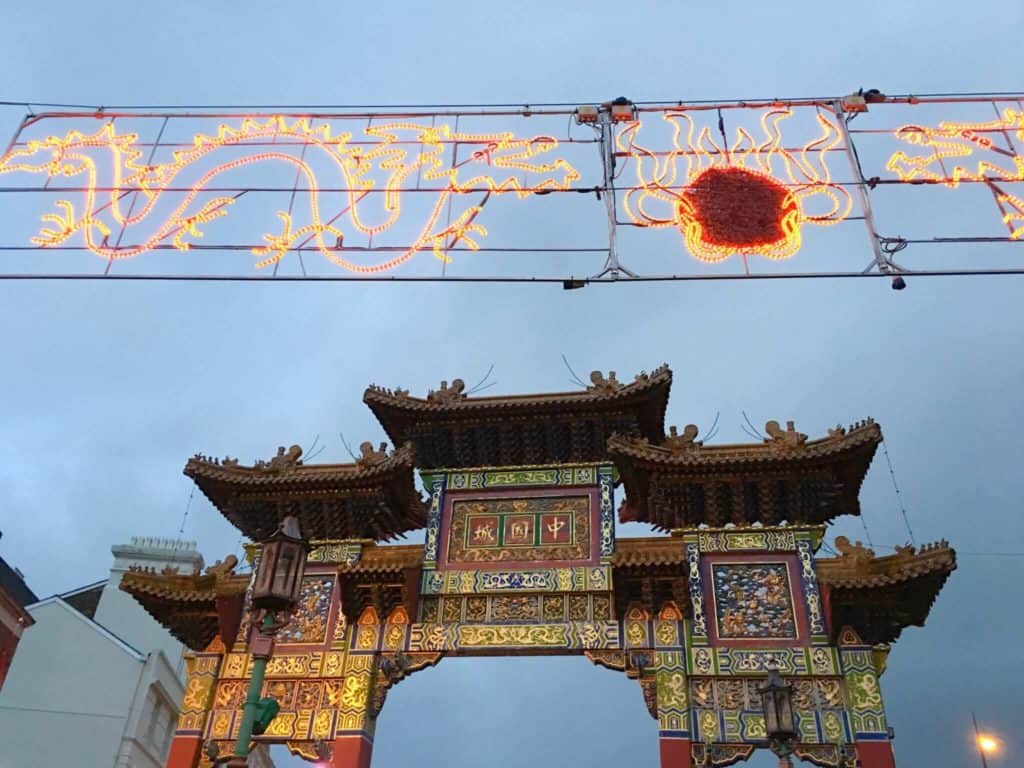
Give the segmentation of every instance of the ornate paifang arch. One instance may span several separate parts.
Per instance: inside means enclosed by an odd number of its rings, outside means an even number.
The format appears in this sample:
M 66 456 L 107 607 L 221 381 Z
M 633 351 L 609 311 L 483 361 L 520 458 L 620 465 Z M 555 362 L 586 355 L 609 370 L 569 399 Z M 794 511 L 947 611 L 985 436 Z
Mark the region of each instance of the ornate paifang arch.
M 665 434 L 661 424 L 672 374 L 664 367 L 626 384 L 595 372 L 586 392 L 521 398 L 468 398 L 458 379 L 420 400 L 401 390 L 369 389 L 365 398 L 399 447 L 393 453 L 367 445 L 353 465 L 303 466 L 297 446 L 255 466 L 197 456 L 185 468 L 216 506 L 254 540 L 266 536 L 281 514 L 295 515 L 314 536 L 296 610 L 278 634 L 261 694 L 277 699 L 281 710 L 255 742 L 284 743 L 292 752 L 342 768 L 368 768 L 378 716 L 393 685 L 449 656 L 580 654 L 637 682 L 648 712 L 657 720 L 662 768 L 730 765 L 769 745 L 760 686 L 773 669 L 791 684 L 796 757 L 828 768 L 892 768 L 894 763 L 879 681 L 889 644 L 906 624 L 921 624 L 956 559 L 944 542 L 879 558 L 861 544 L 837 538 L 838 557 L 818 559 L 825 523 L 837 515 L 858 513 L 857 492 L 882 433 L 870 419 L 812 441 L 790 424 L 767 423 L 765 442 L 747 446 L 703 446 L 694 426 Z M 121 585 L 193 648 L 184 703 L 168 766 L 194 768 L 230 751 L 239 731 L 240 711 L 253 667 L 250 623 L 240 612 L 249 579 L 226 560 L 202 574 L 130 573 Z M 671 535 L 636 539 L 615 539 L 613 490 L 625 488 L 619 520 L 644 522 Z M 383 545 L 378 542 L 425 526 L 424 545 Z M 421 500 L 412 480 L 415 455 L 429 499 Z M 608 457 L 592 461 L 551 461 L 579 455 Z M 536 462 L 513 465 L 512 456 Z

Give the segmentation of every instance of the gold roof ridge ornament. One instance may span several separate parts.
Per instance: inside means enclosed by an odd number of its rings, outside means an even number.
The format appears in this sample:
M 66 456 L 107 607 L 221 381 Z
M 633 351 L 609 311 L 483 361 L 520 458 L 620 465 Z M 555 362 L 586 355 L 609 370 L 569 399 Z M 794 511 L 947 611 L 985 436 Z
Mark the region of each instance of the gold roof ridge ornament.
M 267 461 L 260 460 L 255 463 L 254 468 L 266 471 L 280 471 L 302 465 L 301 457 L 303 453 L 303 449 L 298 445 L 292 445 L 286 450 L 283 446 L 279 446 L 276 455 Z
M 461 378 L 457 378 L 452 381 L 450 388 L 447 381 L 442 381 L 438 390 L 429 390 L 426 399 L 428 402 L 445 404 L 453 404 L 466 399 L 468 396 L 465 390 L 465 383 Z
M 803 447 L 807 440 L 808 435 L 795 431 L 795 423 L 792 419 L 786 422 L 786 430 L 782 430 L 778 421 L 770 420 L 765 424 L 765 431 L 769 437 L 765 438 L 764 442 L 774 447 L 778 447 L 786 449 L 795 449 Z

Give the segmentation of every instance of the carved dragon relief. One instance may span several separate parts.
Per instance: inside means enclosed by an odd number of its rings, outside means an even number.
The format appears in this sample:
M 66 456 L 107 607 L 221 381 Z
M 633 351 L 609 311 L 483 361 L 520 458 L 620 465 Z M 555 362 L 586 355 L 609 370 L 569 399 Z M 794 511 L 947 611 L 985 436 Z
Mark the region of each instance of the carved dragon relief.
M 425 668 L 435 666 L 444 656 L 443 652 L 414 653 L 409 654 L 399 651 L 391 655 L 382 657 L 379 663 L 369 704 L 369 713 L 371 717 L 377 717 L 383 706 L 389 689 L 403 680 L 414 672 Z

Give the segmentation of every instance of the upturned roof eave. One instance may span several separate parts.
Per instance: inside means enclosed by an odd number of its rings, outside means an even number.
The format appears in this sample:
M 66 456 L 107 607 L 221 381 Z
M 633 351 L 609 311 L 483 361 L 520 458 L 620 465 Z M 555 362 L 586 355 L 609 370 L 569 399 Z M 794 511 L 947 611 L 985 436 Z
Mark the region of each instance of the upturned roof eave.
M 592 410 L 595 414 L 634 406 L 639 412 L 645 406 L 655 408 L 654 423 L 641 431 L 651 437 L 662 432 L 672 380 L 671 370 L 664 365 L 653 372 L 614 391 L 585 391 L 522 395 L 453 398 L 446 401 L 434 401 L 388 390 L 373 384 L 365 390 L 363 400 L 393 442 L 400 442 L 408 439 L 402 428 L 409 420 L 434 421 L 446 425 L 484 418 L 541 418 L 553 412 L 573 411 L 578 413 Z
M 428 510 L 415 487 L 415 466 L 412 445 L 407 443 L 400 446 L 388 457 L 373 464 L 298 465 L 277 469 L 228 465 L 198 457 L 189 460 L 184 470 L 211 503 L 232 525 L 251 538 L 261 527 L 258 522 L 250 522 L 246 513 L 239 510 L 239 501 L 251 505 L 273 505 L 297 495 L 311 498 L 322 493 L 324 499 L 341 501 L 377 495 L 401 524 L 387 527 L 387 535 L 394 537 L 424 527 Z M 331 531 L 319 531 L 310 533 L 321 538 L 340 538 Z
M 823 437 L 792 448 L 782 447 L 769 443 L 729 444 L 675 449 L 636 438 L 614 435 L 608 440 L 608 453 L 618 466 L 623 477 L 646 470 L 684 473 L 689 470 L 698 472 L 713 468 L 733 466 L 748 470 L 752 464 L 776 468 L 800 468 L 809 464 L 832 463 L 846 459 L 852 463 L 862 459 L 866 471 L 881 439 L 880 429 L 873 423 L 861 432 L 837 437 Z

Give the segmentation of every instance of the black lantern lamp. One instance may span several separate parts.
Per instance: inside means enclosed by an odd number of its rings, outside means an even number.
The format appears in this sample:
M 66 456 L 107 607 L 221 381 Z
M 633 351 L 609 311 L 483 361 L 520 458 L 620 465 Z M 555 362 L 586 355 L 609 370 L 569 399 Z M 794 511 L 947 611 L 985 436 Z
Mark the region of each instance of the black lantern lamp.
M 298 521 L 294 516 L 285 517 L 277 530 L 264 542 L 251 597 L 252 608 L 258 610 L 291 612 L 299 599 L 308 545 L 301 537 Z
M 771 668 L 766 683 L 758 688 L 762 698 L 766 731 L 772 751 L 780 757 L 780 766 L 791 766 L 789 757 L 792 753 L 791 743 L 797 736 L 793 713 L 792 700 L 792 686 L 784 681 L 779 675 L 776 669 Z

